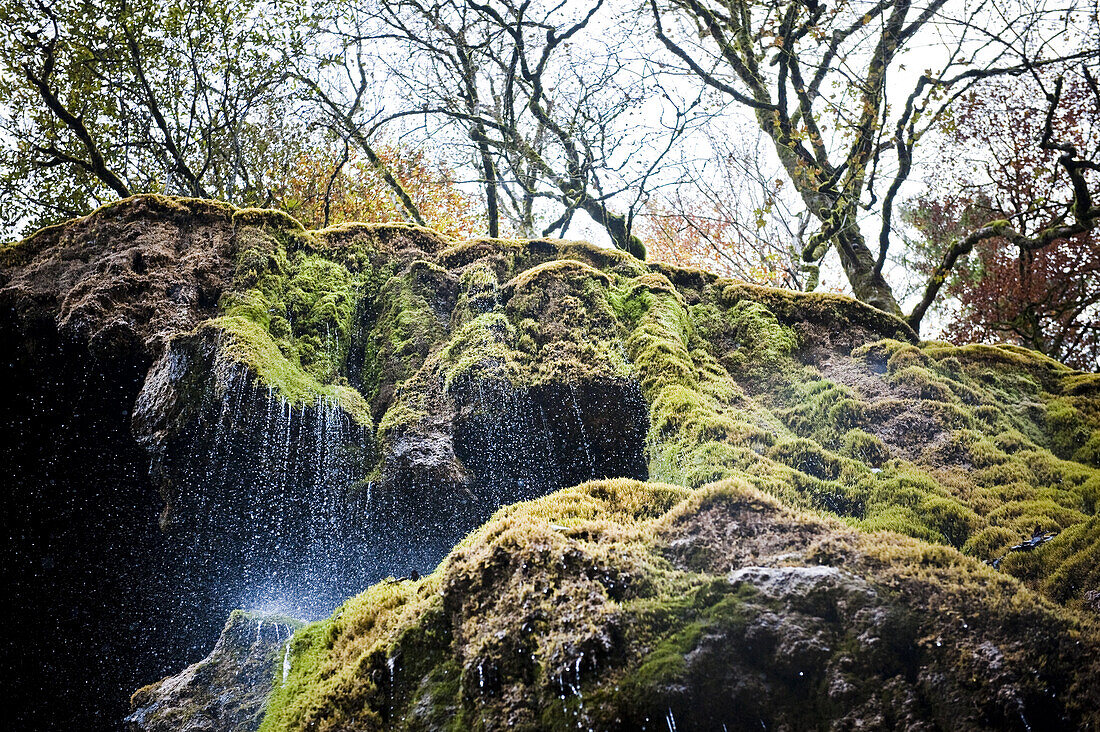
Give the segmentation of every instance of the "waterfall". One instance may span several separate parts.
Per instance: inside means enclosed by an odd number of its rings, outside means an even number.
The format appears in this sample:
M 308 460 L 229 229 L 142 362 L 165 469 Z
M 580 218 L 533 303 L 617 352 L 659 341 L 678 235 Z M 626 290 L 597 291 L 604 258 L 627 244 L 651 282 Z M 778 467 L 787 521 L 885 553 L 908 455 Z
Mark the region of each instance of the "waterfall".
M 219 606 L 260 608 L 297 617 L 320 617 L 330 613 L 334 606 L 378 578 L 356 493 L 359 481 L 364 477 L 373 432 L 355 423 L 334 397 L 320 394 L 311 402 L 295 403 L 259 380 L 242 364 L 223 364 L 208 380 L 193 421 L 179 429 L 165 449 L 164 469 L 170 484 L 169 510 L 173 523 L 186 533 L 189 556 L 183 560 L 194 568 L 198 589 Z
M 290 639 L 288 639 L 285 645 L 284 655 L 282 663 L 282 683 L 286 684 L 291 668 L 290 649 L 291 643 Z

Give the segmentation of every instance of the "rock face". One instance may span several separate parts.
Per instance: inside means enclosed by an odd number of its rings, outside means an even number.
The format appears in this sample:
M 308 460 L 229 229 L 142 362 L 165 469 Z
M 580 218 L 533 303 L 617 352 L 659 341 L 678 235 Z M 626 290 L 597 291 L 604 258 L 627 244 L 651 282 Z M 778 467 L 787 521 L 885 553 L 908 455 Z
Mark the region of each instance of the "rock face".
M 686 699 L 737 725 L 757 723 L 699 695 L 706 689 L 788 726 L 943 723 L 947 693 L 972 705 L 974 726 L 1018 723 L 1019 713 L 1085 722 L 1092 688 L 1024 641 L 1041 637 L 1061 649 L 1091 644 L 1100 588 L 1100 376 L 1079 373 L 1023 348 L 920 343 L 901 321 L 847 298 L 758 288 L 572 241 L 450 240 L 426 229 L 399 225 L 351 225 L 310 233 L 282 214 L 181 199 L 139 196 L 0 250 L 0 341 L 12 345 L 7 366 L 11 386 L 0 399 L 0 481 L 11 487 L 5 568 L 14 624 L 29 631 L 4 640 L 18 721 L 35 729 L 109 728 L 124 715 L 127 691 L 201 658 L 234 607 L 270 607 L 314 619 L 387 575 L 425 574 L 500 507 L 600 479 L 651 481 L 677 489 L 622 483 L 654 505 L 619 529 L 617 499 L 585 518 L 595 543 L 640 585 L 604 585 L 579 553 L 539 579 L 546 597 L 584 578 L 566 610 L 543 609 L 537 620 L 558 629 L 540 641 L 495 603 L 528 591 L 506 583 L 545 537 L 516 533 L 486 564 L 465 562 L 468 540 L 427 581 L 377 586 L 318 628 L 340 628 L 337 638 L 307 628 L 292 648 L 298 674 L 275 689 L 268 725 L 369 725 L 400 717 L 412 728 L 440 726 L 451 709 L 472 726 L 492 726 L 488 709 L 523 726 L 565 724 L 550 710 L 584 686 L 608 710 L 626 709 L 614 686 L 667 705 L 645 714 L 695 720 Z M 953 638 L 955 617 L 929 603 L 939 582 L 950 601 L 1017 626 L 958 641 L 967 659 L 920 650 L 927 634 Z M 773 509 L 674 522 L 691 497 L 732 485 Z M 389 689 L 418 652 L 400 645 L 407 630 L 431 657 L 415 663 L 442 686 Z M 1015 663 L 1050 663 L 1058 700 L 1044 706 Z M 625 711 L 596 712 L 587 693 L 571 720 L 649 725 Z M 513 670 L 490 649 L 522 641 L 539 647 Z M 810 691 L 780 668 L 790 650 L 821 683 Z M 1037 530 L 1058 535 L 1032 552 L 1010 551 Z M 964 678 L 970 657 L 1005 671 Z M 546 536 L 575 540 L 568 512 Z M 775 629 L 789 622 L 805 631 L 793 646 Z M 804 718 L 787 708 L 803 696 L 815 700 Z M 932 575 L 903 582 L 928 556 Z M 457 567 L 472 575 L 448 590 Z M 987 603 L 975 587 L 1000 587 Z M 497 630 L 484 637 L 470 618 Z M 977 566 L 1003 557 L 997 572 Z M 65 693 L 73 704 L 45 704 Z
M 137 732 L 166 732 L 183 729 L 199 732 L 251 732 L 259 727 L 267 697 L 276 678 L 283 678 L 289 671 L 288 644 L 292 633 L 303 624 L 293 619 L 235 611 L 230 617 L 210 655 L 176 675 L 139 690 L 132 698 L 133 711 L 126 719 L 127 729 Z

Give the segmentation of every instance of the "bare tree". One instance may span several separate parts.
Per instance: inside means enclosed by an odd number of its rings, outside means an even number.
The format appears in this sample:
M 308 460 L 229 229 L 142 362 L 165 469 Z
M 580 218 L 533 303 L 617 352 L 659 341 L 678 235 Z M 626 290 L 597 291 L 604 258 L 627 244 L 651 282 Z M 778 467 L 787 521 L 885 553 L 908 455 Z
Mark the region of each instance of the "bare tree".
M 685 162 L 686 176 L 650 199 L 642 213 L 638 229 L 652 257 L 673 263 L 688 264 L 746 281 L 802 290 L 806 274 L 801 266 L 801 252 L 810 219 L 797 196 L 793 195 L 759 135 L 730 134 L 713 126 L 694 138 L 695 155 Z
M 660 87 L 655 69 L 642 54 L 629 53 L 630 39 L 602 0 L 586 3 L 495 2 L 482 4 L 472 0 L 388 0 L 377 7 L 375 28 L 359 36 L 379 47 L 397 48 L 385 72 L 403 86 L 401 107 L 377 118 L 376 125 L 417 118 L 436 144 L 466 151 L 486 200 L 490 235 L 498 235 L 502 218 L 521 236 L 565 234 L 576 211 L 583 211 L 605 230 L 614 246 L 644 257 L 644 246 L 631 232 L 634 216 L 662 174 L 675 144 L 696 120 L 701 106 L 698 87 L 691 98 L 680 99 Z

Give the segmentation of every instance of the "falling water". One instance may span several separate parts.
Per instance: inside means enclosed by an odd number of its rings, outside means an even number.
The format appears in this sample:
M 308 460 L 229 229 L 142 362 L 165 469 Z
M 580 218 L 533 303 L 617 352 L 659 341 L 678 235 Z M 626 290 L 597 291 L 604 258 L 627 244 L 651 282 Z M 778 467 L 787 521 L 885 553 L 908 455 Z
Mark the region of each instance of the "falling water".
M 172 506 L 174 518 L 188 533 L 192 557 L 186 559 L 216 605 L 227 608 L 264 606 L 294 617 L 318 618 L 329 613 L 338 602 L 359 591 L 381 574 L 373 557 L 355 493 L 356 482 L 365 474 L 364 456 L 369 455 L 371 432 L 355 424 L 334 398 L 322 395 L 309 404 L 294 404 L 268 385 L 260 385 L 244 366 L 234 364 L 221 370 L 206 391 L 205 403 L 196 422 L 184 432 L 185 445 L 170 445 L 169 470 L 180 499 Z
M 570 385 L 567 390 L 570 400 L 573 412 L 576 418 L 580 437 L 579 444 L 583 447 L 585 458 L 585 466 L 589 472 L 595 473 L 596 462 L 593 456 L 591 446 L 591 442 L 586 430 L 582 413 L 577 398 L 575 386 Z

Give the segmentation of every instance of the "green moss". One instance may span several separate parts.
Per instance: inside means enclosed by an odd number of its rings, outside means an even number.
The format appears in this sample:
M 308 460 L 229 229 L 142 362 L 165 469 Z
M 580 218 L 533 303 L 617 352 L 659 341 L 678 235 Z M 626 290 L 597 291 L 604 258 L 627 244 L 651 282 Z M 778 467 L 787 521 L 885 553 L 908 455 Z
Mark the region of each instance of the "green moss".
M 769 457 L 777 461 L 815 477 L 824 480 L 836 480 L 840 475 L 843 464 L 839 459 L 823 450 L 817 443 L 803 439 L 780 443 L 769 451 Z
M 842 454 L 859 461 L 872 468 L 880 468 L 891 456 L 889 450 L 880 439 L 871 434 L 859 429 L 853 429 L 846 432 L 843 437 Z
M 752 615 L 746 606 L 746 601 L 756 598 L 759 592 L 751 585 L 745 583 L 735 587 L 724 579 L 718 579 L 696 587 L 688 595 L 683 603 L 667 601 L 661 605 L 662 612 L 658 620 L 643 610 L 640 614 L 643 624 L 652 632 L 664 628 L 652 651 L 642 657 L 635 670 L 630 674 L 625 694 L 630 703 L 645 708 L 652 702 L 646 697 L 658 689 L 663 689 L 685 683 L 688 669 L 686 657 L 701 644 L 705 635 L 743 631 Z
M 450 392 L 457 384 L 481 380 L 501 379 L 507 381 L 518 380 L 520 371 L 515 359 L 516 329 L 502 313 L 487 313 L 476 318 L 458 331 L 440 353 L 444 367 L 444 389 Z
M 992 466 L 1001 465 L 1009 461 L 1009 455 L 980 433 L 973 430 L 964 429 L 953 432 L 945 445 L 935 447 L 939 460 L 959 465 L 986 468 Z
M 1100 430 L 1094 430 L 1082 446 L 1073 453 L 1072 459 L 1077 462 L 1096 468 L 1100 468 Z
M 849 388 L 826 379 L 809 377 L 805 380 L 795 382 L 784 391 L 779 413 L 789 428 L 796 433 L 825 445 L 837 446 L 843 436 L 852 430 L 867 427 L 870 420 L 866 403 Z
M 405 260 L 379 260 L 371 251 L 398 251 L 384 240 L 388 232 L 342 230 L 337 238 L 313 237 L 292 227 L 274 236 L 271 221 L 257 216 L 255 230 L 244 231 L 234 294 L 226 300 L 227 312 L 262 326 L 270 341 L 249 330 L 253 361 L 270 358 L 263 379 L 307 401 L 340 375 L 349 356 L 319 336 L 319 322 L 350 344 L 362 332 L 362 387 L 380 422 L 381 441 L 439 419 L 443 395 L 457 396 L 471 384 L 499 379 L 520 390 L 550 381 L 573 384 L 595 379 L 638 379 L 651 413 L 646 446 L 650 477 L 693 488 L 736 476 L 794 506 L 839 515 L 865 531 L 888 530 L 958 547 L 986 558 L 1028 534 L 1036 521 L 1067 527 L 1081 522 L 1096 505 L 1097 414 L 1088 396 L 1091 382 L 1024 348 L 917 343 L 897 320 L 837 296 L 805 295 L 737 285 L 697 272 L 641 263 L 623 253 L 574 242 L 487 240 L 450 244 L 419 239 Z M 855 347 L 835 346 L 823 364 L 815 359 L 840 329 Z
M 1097 514 L 1100 510 L 1100 475 L 1093 475 L 1086 480 L 1082 485 L 1080 490 L 1081 500 L 1081 510 L 1089 514 Z
M 577 241 L 560 242 L 560 257 L 572 259 L 585 263 L 600 271 L 618 274 L 629 277 L 645 276 L 650 271 L 644 264 L 645 256 L 639 256 L 634 252 L 626 252 L 616 249 L 594 245 L 587 242 Z
M 372 280 L 369 259 L 362 250 L 333 251 L 307 232 L 296 222 L 280 212 L 245 209 L 234 212 L 233 220 L 237 228 L 237 250 L 233 288 L 224 294 L 220 303 L 223 316 L 209 323 L 229 335 L 225 352 L 234 359 L 249 366 L 259 379 L 295 404 L 312 403 L 319 398 L 333 398 L 361 424 L 371 424 L 370 413 L 364 398 L 343 379 L 361 297 Z
M 1079 451 L 1084 449 L 1089 440 L 1094 437 L 1084 416 L 1065 399 L 1053 399 L 1045 404 L 1047 429 L 1049 433 L 1051 449 L 1058 457 L 1069 458 Z
M 568 382 L 583 379 L 612 379 L 633 377 L 634 369 L 627 359 L 621 344 L 622 330 L 608 297 L 611 278 L 587 264 L 572 259 L 562 259 L 538 265 L 525 270 L 504 285 L 502 295 L 507 301 L 505 312 L 518 329 L 517 359 L 528 373 L 527 383 Z
M 684 305 L 658 282 L 653 284 L 636 282 L 629 301 L 636 310 L 637 325 L 626 340 L 627 351 L 640 373 L 643 391 L 652 406 L 649 438 L 650 474 L 653 478 L 694 486 L 715 479 L 729 469 L 727 461 L 713 459 L 709 453 L 733 443 L 761 449 L 773 441 L 765 415 L 736 409 L 735 405 L 750 405 L 719 364 L 704 352 L 692 351 L 689 346 L 694 326 Z M 762 419 L 760 424 L 754 424 L 753 415 Z
M 349 333 L 358 295 L 358 279 L 339 264 L 320 258 L 303 258 L 288 281 L 284 295 L 287 317 L 296 341 L 296 347 L 303 369 L 316 374 L 324 380 L 331 380 L 337 375 L 350 340 Z
M 1020 542 L 1019 534 L 1004 526 L 988 526 L 970 537 L 962 548 L 964 553 L 987 562 L 991 562 L 1005 555 L 1010 547 Z
M 833 664 L 844 663 L 851 702 L 868 697 L 901 710 L 905 698 L 883 701 L 880 692 L 927 668 L 952 680 L 944 687 L 986 698 L 998 687 L 983 657 L 966 658 L 967 649 L 990 643 L 1043 668 L 1044 684 L 1056 684 L 1060 698 L 1093 647 L 1073 649 L 1082 627 L 1021 589 L 1019 585 L 953 552 L 887 533 L 859 534 L 791 510 L 742 481 L 727 481 L 696 491 L 617 479 L 590 483 L 504 509 L 460 544 L 432 575 L 416 583 L 380 584 L 342 606 L 330 620 L 311 625 L 294 637 L 291 675 L 273 694 L 261 729 L 476 729 L 499 725 L 523 729 L 567 729 L 580 721 L 592 727 L 636 726 L 673 708 L 683 725 L 703 699 L 723 710 L 728 703 L 717 689 L 739 690 L 736 704 L 756 704 L 760 719 L 798 713 L 798 725 L 845 714 L 824 704 L 825 692 L 813 686 Z M 750 552 L 732 566 L 768 561 L 755 551 L 786 551 L 784 565 L 760 571 L 782 573 L 787 563 L 813 562 L 807 577 L 833 576 L 835 584 L 810 582 L 801 593 L 785 582 L 769 596 L 751 581 L 730 582 L 725 551 Z M 725 526 L 751 527 L 751 540 L 742 548 L 711 532 Z M 747 698 L 738 682 L 748 678 L 764 681 L 769 693 Z M 1062 584 L 1090 582 L 1071 561 Z M 708 546 L 685 563 L 686 539 Z M 1032 641 L 1066 654 L 1037 658 Z M 1092 540 L 1086 532 L 1066 539 L 1075 548 Z M 874 636 L 859 626 L 873 617 Z M 826 576 L 820 564 L 844 567 Z M 812 630 L 825 624 L 828 636 Z
M 1100 590 L 1100 518 L 1094 516 L 1086 521 L 1077 522 L 1062 531 L 1054 540 L 1034 551 L 1013 553 L 1007 556 L 1002 565 L 1006 572 L 1036 584 L 1042 588 L 1047 595 L 1062 603 L 1078 606 L 1085 602 L 1091 602 L 1093 607 L 1097 607 Z
M 910 365 L 893 371 L 891 382 L 914 392 L 916 396 L 922 399 L 946 402 L 956 401 L 953 390 L 945 380 L 938 377 L 927 369 L 917 365 Z M 891 359 L 891 366 L 895 363 L 895 359 Z
M 729 356 L 727 367 L 732 373 L 745 372 L 762 379 L 769 379 L 774 376 L 781 376 L 790 366 L 790 355 L 797 346 L 797 340 L 792 331 L 779 323 L 775 315 L 762 303 L 742 299 L 726 311 L 733 351 Z
M 479 315 L 493 310 L 498 304 L 498 296 L 499 282 L 494 268 L 485 262 L 478 262 L 464 269 L 460 279 L 462 290 L 456 307 L 454 319 L 456 324 L 461 324 Z
M 847 297 L 826 293 L 808 293 L 743 284 L 729 284 L 728 279 L 720 292 L 719 302 L 726 306 L 745 298 L 761 303 L 785 325 L 789 326 L 800 322 L 827 326 L 838 331 L 858 331 L 861 336 L 884 337 L 916 342 L 916 336 L 908 325 L 897 317 Z
M 642 317 L 652 305 L 649 294 L 651 287 L 671 294 L 675 291 L 667 280 L 662 281 L 655 276 L 650 275 L 644 279 L 633 279 L 628 281 L 626 285 L 613 288 L 608 292 L 608 301 L 619 321 L 631 328 L 635 328 Z
M 257 323 L 241 316 L 225 316 L 207 321 L 201 326 L 199 330 L 213 329 L 224 335 L 224 353 L 230 358 L 249 367 L 262 383 L 270 386 L 291 403 L 302 406 L 314 406 L 319 399 L 332 399 L 360 425 L 371 426 L 372 422 L 368 405 L 357 391 L 346 386 L 321 383 L 283 355 L 270 333 Z
M 975 511 L 953 496 L 949 490 L 910 464 L 896 463 L 888 466 L 870 485 L 865 518 L 856 525 L 867 531 L 888 530 L 929 541 L 948 544 L 962 548 L 972 533 L 983 524 Z
M 1035 527 L 1043 531 L 1058 530 L 1084 522 L 1087 517 L 1079 511 L 1063 506 L 1047 498 L 1036 498 L 1029 500 L 1014 500 L 992 511 L 986 518 L 992 525 L 1003 526 L 1015 532 L 1018 537 L 1025 538 L 1031 536 Z

